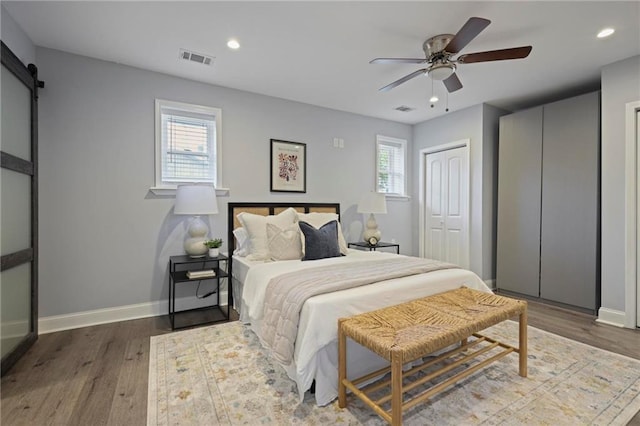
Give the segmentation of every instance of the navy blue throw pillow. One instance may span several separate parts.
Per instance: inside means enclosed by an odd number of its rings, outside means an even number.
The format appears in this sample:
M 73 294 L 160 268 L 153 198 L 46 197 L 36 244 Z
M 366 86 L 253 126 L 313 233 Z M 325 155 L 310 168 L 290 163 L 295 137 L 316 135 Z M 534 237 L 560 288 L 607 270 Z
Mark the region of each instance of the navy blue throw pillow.
M 314 260 L 341 256 L 338 240 L 338 228 L 337 221 L 333 220 L 325 224 L 319 229 L 303 221 L 299 222 L 299 226 L 305 237 L 305 254 L 302 260 Z

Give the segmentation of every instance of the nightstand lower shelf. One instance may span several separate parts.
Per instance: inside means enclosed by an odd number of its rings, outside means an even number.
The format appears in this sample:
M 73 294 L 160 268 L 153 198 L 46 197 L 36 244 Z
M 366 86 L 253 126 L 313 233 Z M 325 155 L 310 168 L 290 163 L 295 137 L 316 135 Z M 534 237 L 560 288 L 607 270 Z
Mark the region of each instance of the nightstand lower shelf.
M 215 305 L 173 312 L 170 316 L 170 319 L 172 330 L 175 330 L 224 321 L 229 321 L 229 316 L 228 307 Z

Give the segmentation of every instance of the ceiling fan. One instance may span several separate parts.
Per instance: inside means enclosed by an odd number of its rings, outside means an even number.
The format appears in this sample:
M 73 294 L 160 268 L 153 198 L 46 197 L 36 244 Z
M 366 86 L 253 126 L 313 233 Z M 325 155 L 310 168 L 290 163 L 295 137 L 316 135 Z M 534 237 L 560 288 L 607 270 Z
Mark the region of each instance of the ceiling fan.
M 455 60 L 451 57 L 458 53 L 492 22 L 483 18 L 471 17 L 456 34 L 442 34 L 427 39 L 423 44 L 423 49 L 426 55 L 426 59 L 402 58 L 377 58 L 370 61 L 370 63 L 393 63 L 430 64 L 425 68 L 421 69 L 407 75 L 379 89 L 381 91 L 387 91 L 419 75 L 424 74 L 429 76 L 434 80 L 442 80 L 448 92 L 454 92 L 464 87 L 455 72 L 458 64 L 462 64 L 504 60 L 526 58 L 532 50 L 532 46 L 527 46 L 465 54 L 458 56 Z

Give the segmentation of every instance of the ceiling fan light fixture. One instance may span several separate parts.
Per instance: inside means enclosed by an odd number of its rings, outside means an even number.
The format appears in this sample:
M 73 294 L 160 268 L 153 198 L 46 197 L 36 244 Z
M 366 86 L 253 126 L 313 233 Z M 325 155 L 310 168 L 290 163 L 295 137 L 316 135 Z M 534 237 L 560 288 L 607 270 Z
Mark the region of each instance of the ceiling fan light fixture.
M 441 64 L 434 64 L 428 71 L 428 75 L 434 80 L 445 80 L 455 72 L 456 68 L 455 64 L 449 63 L 445 63 Z

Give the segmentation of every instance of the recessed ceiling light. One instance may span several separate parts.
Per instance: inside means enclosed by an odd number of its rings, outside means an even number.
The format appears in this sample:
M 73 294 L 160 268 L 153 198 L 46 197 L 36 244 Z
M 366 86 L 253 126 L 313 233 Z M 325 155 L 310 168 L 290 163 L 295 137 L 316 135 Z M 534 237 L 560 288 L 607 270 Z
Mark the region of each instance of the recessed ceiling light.
M 605 28 L 601 30 L 597 35 L 598 38 L 604 38 L 609 36 L 613 34 L 616 31 L 612 28 Z
M 235 49 L 233 50 L 239 49 L 240 45 L 238 41 L 234 39 L 230 39 L 227 44 L 227 46 L 231 49 Z
M 439 101 L 439 98 L 437 96 L 433 95 L 429 100 L 429 102 L 434 103 Z

